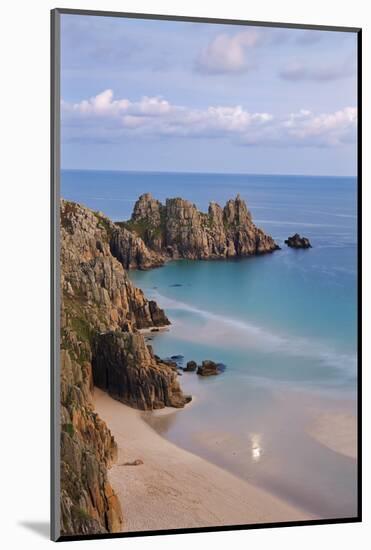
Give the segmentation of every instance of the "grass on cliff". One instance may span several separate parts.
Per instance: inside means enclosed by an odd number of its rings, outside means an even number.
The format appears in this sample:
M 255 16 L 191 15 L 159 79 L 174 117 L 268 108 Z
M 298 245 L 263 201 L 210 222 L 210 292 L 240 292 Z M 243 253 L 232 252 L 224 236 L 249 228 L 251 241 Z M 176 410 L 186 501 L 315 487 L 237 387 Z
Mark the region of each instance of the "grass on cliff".
M 66 323 L 66 327 L 62 328 L 61 333 L 61 349 L 66 349 L 70 353 L 72 358 L 82 366 L 85 362 L 90 360 L 89 350 L 94 338 L 96 331 L 87 318 L 86 306 L 75 298 L 64 297 L 63 301 L 64 311 L 67 319 Z M 73 345 L 73 341 L 71 341 L 70 330 L 74 332 L 78 342 L 83 342 L 89 346 Z
M 88 513 L 86 510 L 79 506 L 74 505 L 72 509 L 72 514 L 76 516 L 77 518 L 81 520 L 85 520 L 89 521 L 93 519 Z
M 131 220 L 120 222 L 116 222 L 116 225 L 136 234 L 139 237 L 146 242 L 150 239 L 164 238 L 165 234 L 166 222 L 166 216 L 164 212 L 160 212 L 160 224 L 157 226 L 152 225 L 149 221 L 144 219 L 136 221 Z
M 98 227 L 106 231 L 107 235 L 109 239 L 112 237 L 113 229 L 109 221 L 98 212 L 96 211 L 93 212 L 98 221 Z
M 76 333 L 79 339 L 91 343 L 94 335 L 96 331 L 92 329 L 91 325 L 84 318 L 80 317 L 71 317 L 71 327 Z
M 72 423 L 66 423 L 62 425 L 62 430 L 66 432 L 72 437 L 74 434 L 74 428 Z

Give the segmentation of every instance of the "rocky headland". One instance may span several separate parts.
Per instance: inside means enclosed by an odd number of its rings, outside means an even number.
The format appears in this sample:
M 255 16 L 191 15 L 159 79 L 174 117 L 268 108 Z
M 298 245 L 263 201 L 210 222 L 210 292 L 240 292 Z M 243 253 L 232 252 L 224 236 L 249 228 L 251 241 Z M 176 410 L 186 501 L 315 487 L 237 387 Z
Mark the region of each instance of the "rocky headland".
M 251 214 L 244 201 L 239 195 L 234 199 L 229 200 L 223 208 L 215 202 L 211 202 L 207 213 L 200 212 L 194 204 L 181 198 L 170 198 L 163 204 L 147 193 L 140 196 L 136 203 L 130 220 L 116 223 L 119 231 L 115 233 L 111 246 L 116 257 L 119 250 L 122 258 L 129 258 L 124 267 L 135 267 L 144 269 L 158 266 L 170 259 L 211 259 L 240 257 L 273 252 L 280 248 L 273 239 L 253 223 Z M 136 252 L 132 255 L 128 233 L 136 240 Z
M 156 302 L 147 300 L 142 291 L 134 286 L 128 278 L 125 269 L 132 261 L 122 257 L 119 249 L 114 247 L 116 227 L 109 219 L 80 205 L 62 200 L 60 209 L 61 263 L 61 445 L 60 449 L 61 487 L 61 534 L 93 534 L 120 531 L 125 521 L 118 498 L 108 480 L 107 470 L 117 458 L 117 446 L 108 427 L 93 410 L 93 385 L 101 387 L 117 399 L 139 409 L 159 408 L 165 406 L 183 407 L 190 399 L 184 396 L 179 386 L 176 371 L 155 357 L 150 347 L 146 345 L 139 329 L 168 325 L 169 321 Z M 137 244 L 136 236 L 129 236 L 136 247 L 136 259 L 153 257 L 140 240 Z M 120 234 L 126 239 L 127 234 L 120 229 Z
M 115 399 L 140 410 L 151 410 L 168 406 L 180 408 L 190 401 L 190 397 L 183 394 L 177 378 L 182 371 L 174 358 L 162 359 L 155 355 L 142 332 L 157 331 L 170 324 L 163 310 L 130 282 L 126 270 L 159 267 L 169 260 L 178 258 L 201 259 L 232 258 L 273 252 L 279 248 L 271 237 L 255 226 L 244 201 L 238 196 L 223 207 L 211 202 L 208 213 L 199 212 L 195 205 L 181 198 L 167 199 L 165 205 L 146 194 L 138 198 L 130 221 L 114 223 L 101 213 L 93 211 L 79 204 L 62 200 L 60 210 L 61 264 L 61 534 L 93 534 L 122 531 L 125 520 L 119 500 L 108 480 L 107 471 L 117 459 L 117 445 L 109 429 L 93 409 L 94 386 L 99 387 Z M 193 361 L 183 370 L 196 371 L 201 377 L 220 373 L 219 364 L 205 360 L 199 368 Z

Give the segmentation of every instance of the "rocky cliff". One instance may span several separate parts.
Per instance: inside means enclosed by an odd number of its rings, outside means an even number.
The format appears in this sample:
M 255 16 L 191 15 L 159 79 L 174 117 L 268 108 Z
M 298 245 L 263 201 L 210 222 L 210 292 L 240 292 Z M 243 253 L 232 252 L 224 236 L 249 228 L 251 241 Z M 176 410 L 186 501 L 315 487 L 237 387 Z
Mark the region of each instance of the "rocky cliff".
M 154 356 L 151 347 L 146 345 L 141 334 L 125 332 L 109 332 L 102 335 L 98 335 L 95 342 L 93 365 L 94 383 L 103 390 L 108 391 L 114 398 L 143 410 L 161 408 L 168 406 L 179 408 L 183 407 L 191 398 L 183 395 L 177 381 L 177 372 L 164 362 Z
M 138 329 L 169 324 L 168 319 L 154 301 L 148 301 L 141 290 L 134 287 L 128 278 L 123 265 L 134 265 L 114 245 L 119 242 L 118 232 L 126 239 L 128 235 L 105 217 L 75 203 L 61 201 L 60 221 L 61 251 L 61 436 L 61 534 L 101 533 L 120 531 L 124 520 L 119 502 L 107 478 L 107 470 L 116 458 L 117 450 L 115 442 L 107 426 L 93 410 L 93 388 L 95 384 L 105 389 L 113 396 L 135 407 L 145 409 L 158 408 L 166 405 L 181 407 L 189 400 L 181 392 L 175 372 L 154 356 Z M 153 255 L 143 243 L 138 242 L 138 259 Z M 138 238 L 134 235 L 131 242 L 136 243 Z
M 253 223 L 251 215 L 244 200 L 238 195 L 235 200 L 229 200 L 222 209 L 216 202 L 210 203 L 208 213 L 200 212 L 192 202 L 179 198 L 167 199 L 164 205 L 148 193 L 140 196 L 136 203 L 130 220 L 119 224 L 122 228 L 126 228 L 129 232 L 142 240 L 147 249 L 157 253 L 160 263 L 166 258 L 206 259 L 239 257 L 272 252 L 279 248 L 271 236 L 267 235 Z
M 167 317 L 154 301 L 147 300 L 142 291 L 134 286 L 127 277 L 126 269 L 158 267 L 171 258 L 205 259 L 234 257 L 271 252 L 278 248 L 272 238 L 255 226 L 244 201 L 239 197 L 228 202 L 223 209 L 217 203 L 210 203 L 208 213 L 199 212 L 193 204 L 180 198 L 168 199 L 164 205 L 146 193 L 137 201 L 130 221 L 115 224 L 102 214 L 71 202 L 61 201 L 60 221 L 61 251 L 61 534 L 74 534 L 100 533 L 120 531 L 125 520 L 117 497 L 107 478 L 107 470 L 116 459 L 117 447 L 109 429 L 94 411 L 93 398 L 94 385 L 103 389 L 116 399 L 142 410 L 160 408 L 165 406 L 182 407 L 191 399 L 182 393 L 177 378 L 177 369 L 153 354 L 151 347 L 147 346 L 139 329 L 169 325 Z
M 141 238 L 134 233 L 127 230 L 124 225 L 118 223 L 112 231 L 110 238 L 110 246 L 112 254 L 119 260 L 125 269 L 147 269 L 163 265 L 165 260 L 161 253 L 150 250 Z

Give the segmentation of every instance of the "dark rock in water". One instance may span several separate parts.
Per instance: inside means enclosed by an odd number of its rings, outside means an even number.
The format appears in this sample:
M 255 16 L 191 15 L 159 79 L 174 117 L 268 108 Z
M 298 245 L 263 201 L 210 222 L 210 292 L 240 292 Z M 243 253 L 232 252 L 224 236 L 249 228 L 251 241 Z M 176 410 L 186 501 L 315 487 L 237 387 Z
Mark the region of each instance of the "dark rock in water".
M 289 247 L 298 249 L 301 248 L 305 249 L 313 247 L 312 246 L 308 238 L 304 237 L 299 237 L 301 236 L 297 233 L 292 236 L 288 238 L 285 242 Z
M 192 372 L 196 371 L 197 367 L 197 363 L 195 361 L 191 360 L 192 361 L 188 361 L 185 368 L 184 369 L 185 372 Z
M 175 284 L 168 285 L 171 287 L 181 287 L 184 285 L 177 283 Z
M 182 355 L 173 355 L 169 358 L 175 361 L 182 361 L 184 358 L 184 356 Z
M 199 366 L 197 370 L 197 374 L 203 376 L 210 376 L 220 374 L 221 371 L 219 370 L 218 365 L 214 362 L 210 360 L 204 360 L 201 366 Z

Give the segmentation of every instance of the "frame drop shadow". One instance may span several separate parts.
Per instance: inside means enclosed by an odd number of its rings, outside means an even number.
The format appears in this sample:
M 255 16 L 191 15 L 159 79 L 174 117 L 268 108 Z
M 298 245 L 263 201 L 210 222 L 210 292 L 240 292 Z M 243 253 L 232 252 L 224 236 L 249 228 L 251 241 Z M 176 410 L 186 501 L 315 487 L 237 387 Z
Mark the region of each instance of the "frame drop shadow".
M 41 537 L 44 538 L 50 539 L 50 522 L 48 521 L 21 521 L 17 524 L 31 531 L 32 531 Z

